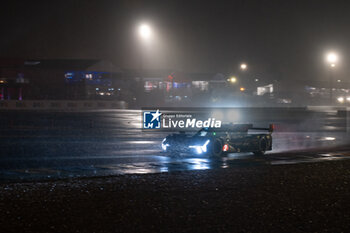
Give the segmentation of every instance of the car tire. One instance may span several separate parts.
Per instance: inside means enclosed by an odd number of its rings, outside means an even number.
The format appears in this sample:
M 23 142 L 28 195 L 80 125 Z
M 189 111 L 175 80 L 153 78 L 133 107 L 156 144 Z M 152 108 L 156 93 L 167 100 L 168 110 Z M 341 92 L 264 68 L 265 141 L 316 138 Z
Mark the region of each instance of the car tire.
M 259 144 L 258 146 L 259 150 L 257 151 L 252 152 L 255 154 L 253 155 L 260 156 L 264 155 L 266 150 L 267 150 L 268 147 L 266 138 L 264 137 L 263 137 L 259 139 Z
M 216 156 L 218 157 L 223 155 L 223 153 L 222 149 L 223 145 L 222 140 L 218 139 L 214 139 L 212 144 L 210 148 L 210 153 L 212 156 Z

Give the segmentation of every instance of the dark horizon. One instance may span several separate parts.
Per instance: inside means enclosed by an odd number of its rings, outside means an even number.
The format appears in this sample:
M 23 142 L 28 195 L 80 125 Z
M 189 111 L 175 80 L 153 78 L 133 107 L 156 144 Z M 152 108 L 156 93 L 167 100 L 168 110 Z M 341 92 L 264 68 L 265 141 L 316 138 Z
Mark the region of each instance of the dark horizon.
M 350 36 L 348 25 L 350 23 L 349 6 L 346 1 L 295 1 L 291 2 L 271 1 L 245 1 L 205 3 L 200 1 L 174 1 L 170 2 L 154 1 L 149 2 L 135 1 L 88 1 L 52 2 L 38 1 L 34 3 L 13 1 L 3 4 L 0 16 L 3 30 L 0 45 L 1 57 L 14 57 L 34 59 L 74 58 L 111 60 L 121 68 L 138 68 L 140 64 L 140 42 L 135 30 L 140 23 L 147 22 L 152 26 L 154 37 L 151 45 L 144 52 L 144 68 L 170 69 L 187 71 L 237 73 L 239 64 L 243 62 L 248 63 L 250 74 L 274 73 L 278 79 L 291 79 L 298 78 L 315 80 L 324 79 L 328 76 L 327 66 L 324 61 L 325 52 L 334 51 L 339 53 L 341 62 L 335 71 L 339 79 L 348 79 L 350 70 L 346 67 Z

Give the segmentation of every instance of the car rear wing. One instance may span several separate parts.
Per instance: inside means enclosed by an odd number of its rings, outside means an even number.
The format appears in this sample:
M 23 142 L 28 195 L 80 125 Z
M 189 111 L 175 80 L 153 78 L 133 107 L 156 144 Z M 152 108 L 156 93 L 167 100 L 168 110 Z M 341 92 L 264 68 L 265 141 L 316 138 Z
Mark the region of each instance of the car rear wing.
M 249 131 L 247 130 L 263 131 L 267 131 L 270 133 L 272 133 L 274 129 L 274 125 L 272 124 L 270 124 L 268 128 L 253 127 L 253 124 L 229 124 L 219 128 L 207 128 L 208 131 L 222 132 L 225 131 L 223 132 L 231 131 L 229 132 L 244 133 Z
M 249 128 L 249 130 L 266 131 L 269 131 L 267 132 L 272 133 L 274 130 L 274 124 L 270 124 L 268 128 L 253 127 Z

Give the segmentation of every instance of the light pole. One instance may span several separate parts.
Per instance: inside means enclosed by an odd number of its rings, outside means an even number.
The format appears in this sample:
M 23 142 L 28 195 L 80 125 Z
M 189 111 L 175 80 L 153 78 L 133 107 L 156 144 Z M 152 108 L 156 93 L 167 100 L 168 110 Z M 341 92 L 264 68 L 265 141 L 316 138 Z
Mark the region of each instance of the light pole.
M 142 98 L 142 94 L 144 90 L 144 81 L 143 77 L 144 61 L 145 52 L 147 45 L 150 41 L 152 38 L 152 31 L 151 26 L 145 23 L 143 23 L 138 25 L 137 30 L 136 29 L 137 36 L 140 40 L 140 44 L 139 46 L 140 50 L 139 57 L 139 78 L 135 92 L 135 97 L 137 101 L 134 100 L 136 105 L 138 104 L 142 104 L 143 102 Z
M 242 81 L 241 84 L 245 85 L 243 86 L 248 86 L 249 88 L 250 84 L 250 80 L 248 79 L 248 75 L 249 76 L 247 72 L 248 66 L 246 63 L 241 63 L 239 67 L 240 67 Z M 245 89 L 244 87 L 244 89 L 243 92 Z M 242 92 L 242 89 L 241 90 Z
M 243 71 L 245 71 L 247 68 L 248 67 L 247 64 L 243 63 L 240 65 L 240 69 Z
M 333 102 L 333 71 L 336 66 L 336 64 L 338 60 L 338 55 L 336 53 L 332 52 L 331 52 L 326 55 L 326 59 L 328 63 L 329 67 L 329 79 L 330 91 L 329 100 L 331 106 Z
M 140 67 L 141 73 L 143 70 L 143 66 L 144 52 L 146 44 L 147 43 L 149 42 L 152 36 L 152 31 L 151 27 L 147 24 L 142 24 L 138 26 L 138 31 L 142 44 L 140 59 Z

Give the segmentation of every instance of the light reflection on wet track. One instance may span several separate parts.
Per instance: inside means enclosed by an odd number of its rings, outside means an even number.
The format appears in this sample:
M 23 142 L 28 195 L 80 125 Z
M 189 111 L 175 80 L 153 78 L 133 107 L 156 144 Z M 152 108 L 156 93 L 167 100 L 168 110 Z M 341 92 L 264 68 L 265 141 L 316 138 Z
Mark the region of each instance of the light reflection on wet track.
M 163 132 L 141 132 L 140 128 L 141 122 L 141 116 L 140 111 L 132 110 L 119 110 L 94 113 L 85 113 L 85 119 L 79 121 L 78 113 L 71 114 L 67 113 L 63 114 L 58 118 L 52 118 L 47 121 L 29 121 L 36 116 L 29 113 L 22 113 L 25 121 L 20 119 L 10 127 L 2 127 L 0 135 L 0 181 L 4 182 L 13 180 L 59 178 L 90 176 L 99 176 L 123 174 L 167 172 L 186 170 L 216 169 L 243 166 L 275 165 L 325 161 L 350 158 L 350 152 L 346 150 L 329 152 L 320 148 L 332 147 L 349 144 L 349 134 L 345 132 L 325 132 L 273 133 L 273 150 L 265 156 L 254 156 L 249 153 L 233 154 L 220 158 L 214 158 L 190 155 L 179 155 L 171 157 L 162 154 L 160 148 L 160 142 L 168 134 Z M 314 148 L 318 148 L 315 152 Z

